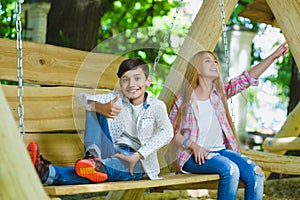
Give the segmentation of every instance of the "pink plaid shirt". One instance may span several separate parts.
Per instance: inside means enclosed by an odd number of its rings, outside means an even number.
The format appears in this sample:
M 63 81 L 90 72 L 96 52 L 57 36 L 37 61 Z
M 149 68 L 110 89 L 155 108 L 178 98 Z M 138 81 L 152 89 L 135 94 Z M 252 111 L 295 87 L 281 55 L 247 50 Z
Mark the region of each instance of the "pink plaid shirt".
M 228 121 L 226 117 L 226 112 L 223 104 L 220 95 L 215 88 L 214 88 L 211 94 L 210 99 L 216 115 L 222 129 L 224 136 L 224 143 L 226 144 L 226 148 L 229 148 L 235 151 L 239 152 L 239 148 L 238 143 L 236 139 Z M 179 119 L 179 126 L 175 133 L 181 132 L 185 137 L 197 143 L 198 135 L 198 122 L 199 118 L 201 111 L 200 111 L 196 102 L 197 100 L 196 94 L 193 92 L 191 96 L 190 104 L 189 105 L 186 116 Z M 224 92 L 227 96 L 229 98 L 242 91 L 249 87 L 251 85 L 258 85 L 258 80 L 251 78 L 247 70 L 240 75 L 223 84 L 223 88 Z M 178 157 L 176 169 L 177 172 L 180 172 L 183 166 L 192 154 L 191 150 L 180 148 L 178 153 Z M 170 120 L 174 126 L 176 116 L 182 103 L 183 99 L 179 95 L 178 99 L 173 106 L 170 113 Z

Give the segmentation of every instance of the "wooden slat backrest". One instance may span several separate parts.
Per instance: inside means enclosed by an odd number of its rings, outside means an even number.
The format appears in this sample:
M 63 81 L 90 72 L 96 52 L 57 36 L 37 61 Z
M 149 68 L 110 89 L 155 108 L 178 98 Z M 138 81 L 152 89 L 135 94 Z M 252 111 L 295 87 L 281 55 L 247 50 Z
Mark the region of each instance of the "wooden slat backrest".
M 108 90 L 97 89 L 97 90 L 69 87 L 48 87 L 28 86 L 24 86 L 24 92 L 23 103 L 25 112 L 24 119 L 25 127 L 27 132 L 42 132 L 65 131 L 69 131 L 84 130 L 84 124 L 85 112 L 83 108 L 80 108 L 74 99 L 74 95 L 80 92 L 84 92 L 92 94 L 99 93 L 107 93 Z M 15 86 L 1 85 L 16 122 L 18 121 L 18 113 L 17 111 L 19 103 L 19 100 L 17 96 L 17 87 Z
M 94 88 L 100 88 L 113 89 L 116 87 L 118 80 L 116 74 L 119 65 L 125 58 L 121 56 L 107 54 L 88 52 L 45 44 L 40 44 L 29 42 L 23 42 L 23 61 L 24 75 L 23 80 L 25 83 L 29 83 L 43 85 L 51 85 L 70 86 Z M 17 64 L 16 47 L 14 40 L 0 39 L 0 80 L 8 80 L 17 81 L 17 77 L 16 72 Z

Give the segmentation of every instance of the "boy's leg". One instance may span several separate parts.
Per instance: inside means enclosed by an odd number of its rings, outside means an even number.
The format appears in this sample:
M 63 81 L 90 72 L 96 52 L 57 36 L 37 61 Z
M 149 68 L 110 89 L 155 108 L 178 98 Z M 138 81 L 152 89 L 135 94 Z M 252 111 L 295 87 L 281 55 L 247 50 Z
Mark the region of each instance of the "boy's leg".
M 103 173 L 107 175 L 107 181 L 133 180 L 138 180 L 142 178 L 144 174 L 144 171 L 141 162 L 136 163 L 133 176 L 130 176 L 128 163 L 124 162 L 117 158 L 112 157 L 101 160 L 101 161 L 97 158 L 90 157 L 80 160 L 75 163 L 75 170 L 78 175 L 89 179 L 94 182 L 100 182 L 105 181 L 103 178 Z M 130 155 L 134 153 L 134 150 L 129 147 L 122 147 L 117 149 L 117 152 L 126 155 Z
M 110 157 L 115 154 L 115 152 L 111 137 L 110 135 L 106 117 L 98 113 L 90 111 L 86 111 L 86 124 L 85 135 L 84 139 L 85 153 L 89 152 L 92 156 L 102 158 L 106 158 Z
M 29 153 L 34 166 L 40 178 L 41 182 L 45 185 L 58 185 L 73 184 L 77 184 L 92 183 L 92 181 L 77 175 L 74 170 L 74 167 L 60 167 L 52 165 L 49 161 L 43 158 L 39 151 L 39 146 L 34 142 L 32 142 L 28 144 L 27 149 Z M 102 175 L 107 179 L 106 173 Z

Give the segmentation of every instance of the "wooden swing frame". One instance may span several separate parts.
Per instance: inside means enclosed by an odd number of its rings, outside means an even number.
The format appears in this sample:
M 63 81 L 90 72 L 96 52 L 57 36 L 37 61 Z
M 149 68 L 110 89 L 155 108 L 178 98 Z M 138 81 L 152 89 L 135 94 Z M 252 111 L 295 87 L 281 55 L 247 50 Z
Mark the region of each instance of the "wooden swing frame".
M 96 184 L 53 186 L 42 186 L 27 155 L 25 146 L 31 141 L 37 141 L 40 145 L 42 154 L 56 165 L 73 166 L 75 161 L 83 157 L 83 143 L 75 130 L 84 129 L 84 124 L 75 124 L 72 110 L 73 102 L 73 96 L 79 89 L 91 93 L 105 93 L 109 90 L 114 89 L 117 83 L 115 73 L 119 64 L 124 58 L 112 55 L 93 53 L 49 45 L 24 42 L 24 64 L 24 82 L 41 86 L 25 86 L 24 103 L 26 111 L 25 119 L 26 131 L 24 142 L 17 135 L 16 121 L 18 117 L 16 111 L 17 106 L 16 87 L 2 85 L 0 91 L 0 131 L 2 144 L 0 146 L 0 157 L 4 167 L 0 170 L 1 196 L 6 199 L 40 199 L 55 198 L 62 195 L 109 191 L 106 199 L 140 199 L 146 188 L 173 189 L 183 189 L 216 188 L 219 180 L 218 175 L 175 175 L 165 167 L 162 172 L 166 179 L 155 181 L 149 180 L 110 182 Z M 205 49 L 213 50 L 221 34 L 221 28 L 220 17 L 211 11 L 219 7 L 219 1 L 205 0 L 198 13 L 175 62 L 168 76 L 159 98 L 163 100 L 170 109 L 170 98 L 173 92 L 177 91 L 182 75 L 185 71 L 185 59 L 197 51 Z M 289 45 L 296 62 L 300 67 L 300 41 L 295 30 L 299 30 L 300 26 L 294 19 L 299 19 L 299 2 L 284 0 L 264 0 L 276 18 L 276 22 L 281 28 L 285 35 L 286 39 L 292 41 Z M 284 156 L 285 150 L 277 151 L 278 154 L 243 150 L 243 153 L 263 168 L 266 173 L 300 174 L 300 157 Z M 0 79 L 16 81 L 15 68 L 16 64 L 15 47 L 15 41 L 0 39 L 1 58 L 0 63 Z M 290 114 L 282 128 L 276 137 L 299 137 L 300 124 L 300 103 Z M 225 10 L 226 16 L 230 16 L 239 0 L 225 0 Z M 88 66 L 78 78 L 77 74 L 83 62 Z M 96 73 L 101 73 L 101 81 L 89 78 Z M 160 162 L 162 166 L 166 166 L 164 159 L 160 156 Z M 262 0 L 256 0 L 257 2 L 261 4 Z M 164 148 L 159 153 L 163 155 Z

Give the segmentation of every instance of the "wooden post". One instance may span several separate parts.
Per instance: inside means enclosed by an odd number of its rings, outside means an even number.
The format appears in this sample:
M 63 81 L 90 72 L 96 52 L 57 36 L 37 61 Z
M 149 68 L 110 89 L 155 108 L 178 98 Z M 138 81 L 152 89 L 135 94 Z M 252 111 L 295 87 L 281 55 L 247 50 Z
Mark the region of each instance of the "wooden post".
M 265 138 L 263 148 L 265 150 L 274 152 L 278 151 L 289 150 L 300 150 L 300 138 L 298 137 L 291 137 L 275 138 L 267 137 L 269 138 Z
M 168 75 L 164 84 L 163 90 L 161 92 L 159 98 L 167 104 L 168 110 L 170 109 L 171 103 L 172 94 L 177 92 L 182 82 L 183 78 L 183 74 L 185 73 L 187 62 L 197 51 L 204 50 L 214 50 L 215 47 L 221 35 L 222 31 L 221 8 L 220 10 L 219 0 L 204 0 L 202 5 L 198 13 L 195 18 L 188 34 L 185 38 L 184 42 L 179 52 L 175 62 Z M 239 0 L 225 0 L 225 13 L 226 17 L 225 21 L 228 20 L 236 5 Z
M 298 103 L 298 104 L 288 116 L 286 120 L 283 125 L 279 131 L 275 136 L 275 138 L 290 137 L 298 137 L 300 132 L 300 103 Z M 283 155 L 286 153 L 286 150 L 281 150 L 283 151 L 274 151 L 276 152 L 271 151 L 269 152 L 278 154 Z M 268 146 L 267 140 L 265 140 L 263 144 L 263 146 Z M 265 175 L 266 178 L 268 178 L 270 174 L 270 172 L 266 172 Z
M 300 1 L 298 0 L 266 0 L 267 3 L 276 19 L 276 20 L 286 39 L 290 41 L 289 46 L 299 70 L 300 70 L 300 48 L 299 50 L 300 42 L 300 32 L 299 34 L 300 26 L 300 11 L 299 13 L 300 7 Z
M 32 164 L 22 140 L 18 135 L 17 127 L 11 113 L 1 88 L 0 89 L 0 109 L 1 113 L 0 118 L 0 136 L 1 140 L 0 149 L 0 158 L 1 162 L 0 173 L 0 199 L 14 199 L 33 200 L 50 199 L 45 192 Z

